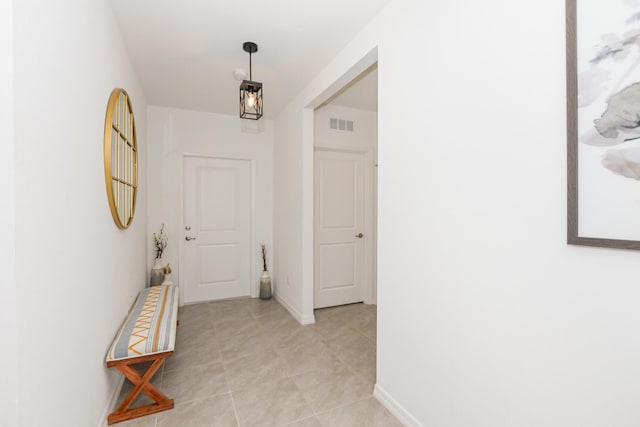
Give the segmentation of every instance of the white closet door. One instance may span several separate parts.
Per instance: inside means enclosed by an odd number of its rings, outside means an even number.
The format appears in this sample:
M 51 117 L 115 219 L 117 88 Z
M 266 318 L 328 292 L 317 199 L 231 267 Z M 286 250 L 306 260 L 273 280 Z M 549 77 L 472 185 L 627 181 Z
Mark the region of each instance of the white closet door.
M 365 210 L 364 195 L 364 175 L 365 155 L 361 153 L 319 150 L 315 151 L 315 196 L 314 307 L 319 308 L 364 301 L 364 238 L 364 224 Z

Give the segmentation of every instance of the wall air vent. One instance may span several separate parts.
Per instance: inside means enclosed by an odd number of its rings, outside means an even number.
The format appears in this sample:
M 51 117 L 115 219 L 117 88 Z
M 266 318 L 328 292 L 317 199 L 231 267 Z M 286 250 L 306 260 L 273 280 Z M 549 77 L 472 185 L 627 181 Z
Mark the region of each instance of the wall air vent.
M 349 120 L 334 118 L 330 118 L 329 127 L 332 129 L 343 131 L 348 131 L 353 132 L 354 128 L 354 124 L 353 121 Z

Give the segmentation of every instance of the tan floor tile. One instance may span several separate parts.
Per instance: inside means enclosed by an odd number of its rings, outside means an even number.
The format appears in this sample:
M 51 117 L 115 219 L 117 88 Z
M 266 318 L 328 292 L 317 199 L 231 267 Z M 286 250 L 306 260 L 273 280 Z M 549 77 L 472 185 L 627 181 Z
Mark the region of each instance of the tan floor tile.
M 163 377 L 162 390 L 167 396 L 174 399 L 176 404 L 178 403 L 211 397 L 216 395 L 230 392 L 226 379 L 223 365 L 220 363 L 215 363 L 210 365 L 205 365 L 181 369 L 177 370 L 167 371 Z
M 255 354 L 241 357 L 225 363 L 225 370 L 229 385 L 232 391 L 237 391 L 266 382 L 283 378 L 290 376 L 290 371 L 284 359 L 280 358 L 276 352 L 272 350 L 268 350 L 261 354 Z
M 176 401 L 174 410 L 148 417 L 126 427 L 151 427 L 160 426 L 236 426 L 238 421 L 242 427 L 276 426 L 304 427 L 335 426 L 395 426 L 400 424 L 371 396 L 375 381 L 376 359 L 376 306 L 358 304 L 315 310 L 316 324 L 300 326 L 276 300 L 238 299 L 186 306 L 179 310 L 180 325 L 177 335 L 176 351 L 154 380 L 160 390 Z
M 366 312 L 359 316 L 355 316 L 349 323 L 349 326 L 359 332 L 371 339 L 375 338 L 377 323 L 375 314 L 367 313 Z
M 222 340 L 223 339 L 236 336 L 240 336 L 248 339 L 258 335 L 261 335 L 262 331 L 260 322 L 246 313 L 245 317 L 233 318 L 225 319 L 214 323 L 215 331 L 218 338 Z
M 334 370 L 323 370 L 311 372 L 301 375 L 292 378 L 311 406 L 315 413 L 325 411 L 337 407 L 346 405 L 363 399 L 371 395 L 373 390 L 373 385 L 363 382 L 345 367 L 341 367 Z
M 394 418 L 392 414 L 385 409 L 375 398 L 371 397 L 366 399 L 349 405 L 336 408 L 316 415 L 317 418 L 323 427 L 402 427 L 402 424 Z
M 366 358 L 368 354 L 375 353 L 375 345 L 372 341 L 356 331 L 350 328 L 344 330 L 334 338 L 324 340 L 328 347 L 332 349 L 335 355 L 341 360 L 346 363 L 355 363 L 362 359 Z
M 377 333 L 376 329 L 371 329 L 373 330 L 366 331 L 362 331 L 363 335 L 369 339 L 374 343 L 374 346 L 377 342 Z
M 254 318 L 260 318 L 266 316 L 278 315 L 287 316 L 291 317 L 286 310 L 274 299 L 268 300 L 266 301 L 257 299 L 255 304 L 248 305 L 248 310 Z
M 193 339 L 183 342 L 177 342 L 173 356 L 167 359 L 165 366 L 165 371 L 187 368 L 221 362 L 222 358 L 219 346 L 216 339 L 209 333 L 202 333 L 203 338 L 200 341 Z
M 242 336 L 231 336 L 220 340 L 220 346 L 223 359 L 227 362 L 240 358 L 254 355 L 258 355 L 275 350 L 273 342 L 268 335 L 258 335 L 249 338 Z
M 352 331 L 348 323 L 348 319 L 347 319 L 342 316 L 337 316 L 330 318 L 326 319 L 316 320 L 316 323 L 308 326 L 310 329 L 314 330 L 319 334 L 325 339 L 330 339 L 345 333 L 345 331 Z
M 153 414 L 130 420 L 121 422 L 113 425 L 119 427 L 156 427 L 156 416 L 157 415 Z
M 319 420 L 314 416 L 315 417 L 312 417 L 306 418 L 302 420 L 296 421 L 290 424 L 286 424 L 286 426 L 284 427 L 322 427 Z
M 213 317 L 217 320 L 225 318 L 231 318 L 235 316 L 241 316 L 245 314 L 250 314 L 250 306 L 257 303 L 256 300 L 249 298 L 240 298 L 231 300 L 219 301 L 210 303 L 213 311 Z
M 178 317 L 180 323 L 180 327 L 197 324 L 202 327 L 209 323 L 214 319 L 212 306 L 206 302 L 202 304 L 188 305 L 179 308 Z
M 232 400 L 229 394 L 225 394 L 205 399 L 194 401 L 177 405 L 171 410 L 157 414 L 157 427 L 236 427 L 238 424 L 236 418 Z
M 282 348 L 278 350 L 278 354 L 285 360 L 291 376 L 299 375 L 308 372 L 323 370 L 333 370 L 339 367 L 346 366 L 334 355 L 333 351 L 320 341 L 308 343 L 288 348 Z
M 277 380 L 266 381 L 252 387 L 232 393 L 241 427 L 250 427 L 267 426 L 280 426 L 312 415 L 313 411 L 294 382 L 290 379 L 286 378 Z
M 203 340 L 211 339 L 216 340 L 215 329 L 211 322 L 206 322 L 201 325 L 197 323 L 193 323 L 184 325 L 181 322 L 178 328 L 176 336 L 176 349 L 178 345 L 182 346 L 182 343 L 187 343 L 187 345 L 193 344 L 195 342 L 199 342 Z
M 339 321 L 343 323 L 348 323 L 357 318 L 370 314 L 369 306 L 362 303 L 358 303 L 356 304 L 351 304 L 315 310 L 314 314 L 317 320 L 322 321 Z
M 277 332 L 289 328 L 304 328 L 299 323 L 292 318 L 290 314 L 275 313 L 256 318 L 256 321 L 260 324 L 258 329 L 262 335 L 271 337 L 273 338 Z
M 184 325 L 180 324 L 177 330 L 176 339 L 176 349 L 179 347 L 190 347 L 203 341 L 216 341 L 217 339 L 214 328 L 212 324 L 207 327 L 202 328 L 199 324 Z
M 276 329 L 273 329 L 269 335 L 272 339 L 276 348 L 277 349 L 288 348 L 322 341 L 323 337 L 313 325 L 301 325 L 295 321 L 280 326 Z
M 362 381 L 370 385 L 372 390 L 376 382 L 376 355 L 373 350 L 362 357 L 357 359 L 356 361 L 349 361 L 347 364 L 348 369 L 358 377 Z

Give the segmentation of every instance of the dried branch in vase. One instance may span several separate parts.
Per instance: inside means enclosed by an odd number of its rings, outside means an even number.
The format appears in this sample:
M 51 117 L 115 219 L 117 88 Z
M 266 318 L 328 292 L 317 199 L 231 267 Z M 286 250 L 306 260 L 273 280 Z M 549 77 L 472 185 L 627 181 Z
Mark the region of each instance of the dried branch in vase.
M 261 246 L 263 265 L 263 271 L 268 271 L 266 250 L 266 246 L 267 245 L 263 244 Z

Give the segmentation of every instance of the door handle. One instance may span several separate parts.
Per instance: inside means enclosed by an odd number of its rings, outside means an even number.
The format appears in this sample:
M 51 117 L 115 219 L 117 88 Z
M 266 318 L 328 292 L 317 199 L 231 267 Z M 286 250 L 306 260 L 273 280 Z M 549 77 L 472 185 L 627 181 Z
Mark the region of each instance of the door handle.
M 358 238 L 362 238 L 364 237 L 363 233 L 359 233 L 354 236 Z
M 185 236 L 185 240 L 188 241 L 195 240 L 196 238 L 197 237 Z

